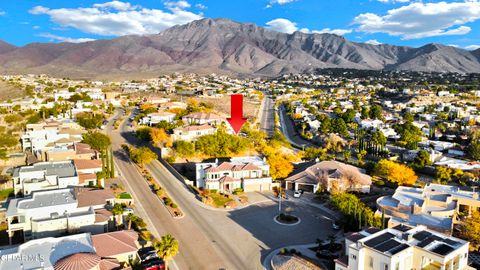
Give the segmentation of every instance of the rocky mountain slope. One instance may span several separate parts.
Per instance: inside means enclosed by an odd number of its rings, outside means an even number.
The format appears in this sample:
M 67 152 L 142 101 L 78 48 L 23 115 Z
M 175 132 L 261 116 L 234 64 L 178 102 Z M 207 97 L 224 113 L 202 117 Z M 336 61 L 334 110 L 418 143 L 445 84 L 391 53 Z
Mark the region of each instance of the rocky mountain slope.
M 437 44 L 429 44 L 419 48 L 388 45 L 374 45 L 352 42 L 340 36 L 329 34 L 309 34 L 298 32 L 288 34 L 270 31 L 252 24 L 244 24 L 225 19 L 202 19 L 185 25 L 175 26 L 156 35 L 138 36 L 126 36 L 108 40 L 100 40 L 78 44 L 68 43 L 34 43 L 21 47 L 16 47 L 0 41 L 0 73 L 45 73 L 59 76 L 82 77 L 130 76 L 148 76 L 177 71 L 204 73 L 216 72 L 249 76 L 253 75 L 276 76 L 280 74 L 308 72 L 318 68 L 342 68 L 402 70 L 442 72 L 480 73 L 480 49 L 472 52 L 465 50 Z

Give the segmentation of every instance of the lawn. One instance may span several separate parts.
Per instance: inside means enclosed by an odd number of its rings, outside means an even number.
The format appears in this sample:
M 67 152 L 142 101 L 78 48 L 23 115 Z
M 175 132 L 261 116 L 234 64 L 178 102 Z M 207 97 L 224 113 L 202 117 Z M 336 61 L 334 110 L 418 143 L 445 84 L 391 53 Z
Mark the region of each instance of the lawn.
M 231 201 L 233 201 L 233 199 L 226 197 L 218 193 L 210 193 L 209 197 L 210 196 L 212 198 L 214 206 L 219 208 L 223 208 L 225 204 Z
M 125 193 L 121 193 L 116 196 L 120 199 L 132 199 L 132 197 L 129 193 L 123 192 Z
M 8 198 L 9 196 L 13 196 L 13 188 L 9 188 L 9 189 L 0 190 L 0 201 L 2 201 Z

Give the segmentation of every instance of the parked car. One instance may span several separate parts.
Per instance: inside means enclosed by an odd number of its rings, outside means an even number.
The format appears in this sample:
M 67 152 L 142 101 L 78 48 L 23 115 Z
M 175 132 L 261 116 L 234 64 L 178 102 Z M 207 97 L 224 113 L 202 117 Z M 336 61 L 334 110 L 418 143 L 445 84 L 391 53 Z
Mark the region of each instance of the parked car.
M 332 228 L 335 230 L 339 230 L 341 229 L 341 225 L 338 221 L 334 221 L 333 223 L 332 221 Z
M 142 263 L 143 269 L 148 270 L 161 270 L 165 269 L 165 264 L 163 260 L 159 259 L 157 259 L 144 263 Z
M 300 198 L 302 194 L 302 191 L 298 190 L 296 191 L 295 191 L 293 196 L 296 198 Z

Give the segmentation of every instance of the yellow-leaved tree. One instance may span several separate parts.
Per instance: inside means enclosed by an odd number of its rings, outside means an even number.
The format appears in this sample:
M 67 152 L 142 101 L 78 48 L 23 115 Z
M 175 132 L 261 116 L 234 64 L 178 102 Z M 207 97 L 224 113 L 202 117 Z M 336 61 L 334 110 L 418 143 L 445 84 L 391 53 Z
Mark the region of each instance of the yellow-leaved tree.
M 415 184 L 418 177 L 416 175 L 413 169 L 403 164 L 402 164 L 389 160 L 384 159 L 379 162 L 376 170 L 376 174 L 386 179 L 391 182 L 396 183 L 399 185 L 411 186 Z
M 163 128 L 152 128 L 150 131 L 150 135 L 151 139 L 154 144 L 155 145 L 159 145 L 162 147 L 172 147 L 173 143 L 172 144 L 172 140 L 170 137 Z

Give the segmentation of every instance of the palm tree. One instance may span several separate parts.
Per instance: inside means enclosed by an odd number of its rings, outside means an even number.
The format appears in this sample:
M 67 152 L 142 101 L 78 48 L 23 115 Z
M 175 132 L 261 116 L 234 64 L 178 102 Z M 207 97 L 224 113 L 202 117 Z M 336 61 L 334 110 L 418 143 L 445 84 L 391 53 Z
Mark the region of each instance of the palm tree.
M 120 218 L 123 213 L 123 208 L 121 204 L 115 204 L 111 211 L 115 216 L 115 224 L 117 228 L 117 229 L 121 222 L 120 223 L 121 218 L 119 219 L 119 215 L 120 216 Z
M 177 254 L 179 250 L 179 246 L 178 242 L 172 235 L 168 234 L 163 236 L 162 236 L 160 241 L 154 243 L 154 246 L 157 251 L 158 256 L 160 257 L 164 260 L 165 264 L 165 269 L 168 270 L 168 260 L 172 258 Z

